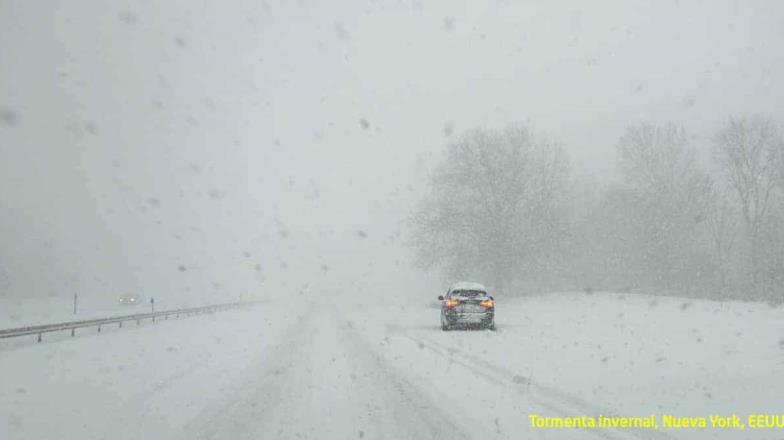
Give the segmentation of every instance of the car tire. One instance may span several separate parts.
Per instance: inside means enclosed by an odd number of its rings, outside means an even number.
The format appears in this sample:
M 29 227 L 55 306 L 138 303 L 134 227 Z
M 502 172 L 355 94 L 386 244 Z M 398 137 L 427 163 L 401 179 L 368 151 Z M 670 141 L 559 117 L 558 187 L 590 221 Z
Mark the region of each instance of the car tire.
M 442 331 L 449 331 L 451 330 L 450 326 L 443 324 L 441 326 Z
M 489 323 L 484 327 L 489 330 L 494 331 L 496 330 L 495 322 L 493 321 Z

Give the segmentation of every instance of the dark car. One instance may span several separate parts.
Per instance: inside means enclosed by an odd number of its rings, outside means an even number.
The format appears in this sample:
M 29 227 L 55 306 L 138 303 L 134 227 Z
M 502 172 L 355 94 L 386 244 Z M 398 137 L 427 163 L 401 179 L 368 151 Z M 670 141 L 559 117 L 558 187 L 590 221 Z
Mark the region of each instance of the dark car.
M 119 304 L 124 305 L 135 305 L 143 303 L 141 295 L 136 294 L 124 294 L 119 296 Z
M 467 282 L 460 282 L 451 286 L 446 295 L 437 297 L 441 302 L 441 329 L 447 331 L 456 327 L 479 327 L 494 330 L 495 326 L 494 316 L 495 312 L 495 302 L 493 297 L 489 295 L 487 290 L 482 284 Z

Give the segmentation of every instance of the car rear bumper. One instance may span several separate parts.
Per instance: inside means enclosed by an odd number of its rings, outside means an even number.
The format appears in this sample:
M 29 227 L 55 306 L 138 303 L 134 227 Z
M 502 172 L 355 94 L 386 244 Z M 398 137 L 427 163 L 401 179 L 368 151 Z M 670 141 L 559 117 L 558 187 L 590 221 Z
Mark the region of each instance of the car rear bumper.
M 494 311 L 484 311 L 486 312 L 472 313 L 467 313 L 445 312 L 442 313 L 444 321 L 451 326 L 466 325 L 485 325 L 493 322 L 494 318 Z

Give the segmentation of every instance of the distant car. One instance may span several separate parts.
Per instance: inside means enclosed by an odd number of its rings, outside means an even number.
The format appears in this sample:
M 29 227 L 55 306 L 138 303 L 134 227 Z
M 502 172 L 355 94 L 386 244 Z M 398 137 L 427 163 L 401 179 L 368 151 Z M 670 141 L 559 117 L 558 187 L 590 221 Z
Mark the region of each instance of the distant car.
M 136 305 L 142 303 L 142 297 L 137 294 L 124 294 L 119 296 L 119 304 L 124 305 Z
M 456 327 L 479 327 L 494 330 L 495 326 L 494 316 L 495 312 L 495 302 L 493 297 L 488 294 L 488 290 L 481 284 L 469 282 L 458 282 L 450 287 L 446 295 L 437 297 L 441 302 L 441 329 L 447 331 Z

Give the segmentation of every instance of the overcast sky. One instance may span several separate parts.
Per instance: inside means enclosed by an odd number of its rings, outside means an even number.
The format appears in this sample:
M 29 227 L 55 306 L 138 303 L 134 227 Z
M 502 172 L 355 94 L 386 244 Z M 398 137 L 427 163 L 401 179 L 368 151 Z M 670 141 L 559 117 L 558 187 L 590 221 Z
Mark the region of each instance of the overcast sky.
M 294 294 L 327 285 L 329 289 L 373 292 L 421 281 L 403 244 L 403 223 L 448 139 L 467 129 L 521 123 L 562 141 L 576 174 L 611 179 L 615 176 L 615 143 L 627 124 L 642 121 L 683 123 L 701 146 L 730 115 L 751 112 L 780 116 L 784 97 L 784 3 L 773 1 L 516 2 L 394 1 L 334 2 L 288 1 L 141 1 L 137 2 L 0 0 L 0 294 L 15 297 L 79 292 L 110 297 L 129 291 L 203 301 L 233 299 L 243 292 L 273 291 Z

